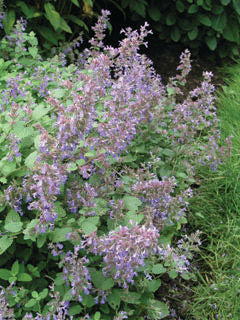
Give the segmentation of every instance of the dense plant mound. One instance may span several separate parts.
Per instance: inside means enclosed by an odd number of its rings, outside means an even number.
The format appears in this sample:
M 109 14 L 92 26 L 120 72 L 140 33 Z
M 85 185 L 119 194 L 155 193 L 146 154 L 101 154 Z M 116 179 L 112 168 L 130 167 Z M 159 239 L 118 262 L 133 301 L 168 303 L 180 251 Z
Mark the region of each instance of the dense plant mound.
M 202 86 L 189 93 L 188 98 L 178 99 L 190 68 L 190 55 L 187 50 L 181 57 L 180 73 L 164 87 L 148 59 L 137 52 L 148 33 L 146 23 L 139 32 L 128 29 L 118 48 L 106 47 L 102 42 L 109 12 L 104 11 L 94 28 L 95 36 L 90 42 L 91 48 L 84 51 L 74 64 L 66 66 L 66 56 L 62 54 L 46 61 L 39 56 L 34 32 L 26 35 L 24 21 L 19 21 L 13 34 L 2 39 L 0 49 L 2 54 L 0 83 L 1 93 L 1 159 L 0 163 L 1 183 L 1 229 L 0 250 L 1 256 L 0 283 L 2 287 L 0 305 L 0 314 L 2 318 L 27 319 L 145 319 L 161 319 L 169 314 L 167 305 L 156 298 L 163 277 L 167 274 L 173 279 L 179 275 L 187 280 L 193 277 L 190 261 L 200 241 L 197 234 L 187 236 L 175 246 L 171 244 L 171 239 L 186 221 L 188 198 L 193 195 L 190 186 L 194 181 L 194 167 L 208 162 L 214 170 L 226 151 L 216 145 L 219 134 L 214 106 L 213 87 L 210 83 L 211 73 L 205 73 Z

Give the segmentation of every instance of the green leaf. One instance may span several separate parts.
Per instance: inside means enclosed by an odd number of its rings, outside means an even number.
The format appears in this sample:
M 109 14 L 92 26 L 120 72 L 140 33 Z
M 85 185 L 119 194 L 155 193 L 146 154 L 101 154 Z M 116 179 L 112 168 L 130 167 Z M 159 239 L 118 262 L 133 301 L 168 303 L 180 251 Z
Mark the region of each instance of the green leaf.
M 210 50 L 214 51 L 216 49 L 217 45 L 217 39 L 214 37 L 207 37 L 205 38 L 206 42 L 206 43 Z
M 107 279 L 106 279 L 102 282 L 101 289 L 104 290 L 108 290 L 114 287 L 114 283 L 113 279 L 109 278 Z
M 66 32 L 71 33 L 72 33 L 72 31 L 70 27 L 65 20 L 61 17 L 60 20 L 60 28 Z
M 4 32 L 5 30 L 6 34 L 9 34 L 11 32 L 15 22 L 15 11 L 11 9 L 5 12 L 5 17 L 3 21 L 3 22 Z
M 36 57 L 38 53 L 38 48 L 36 47 L 29 47 L 28 50 L 32 57 L 35 58 L 36 58 Z
M 82 311 L 82 307 L 78 304 L 74 305 L 69 308 L 68 315 L 70 316 L 74 316 L 78 314 Z
M 188 32 L 188 36 L 191 41 L 196 39 L 198 35 L 198 28 L 196 27 L 194 28 L 190 31 Z
M 129 220 L 133 220 L 134 222 L 139 224 L 144 218 L 144 214 L 136 214 L 136 212 L 134 211 L 128 211 L 124 218 L 125 225 L 126 224 L 127 224 L 131 221 Z
M 33 128 L 34 127 L 26 127 L 26 125 L 24 121 L 17 121 L 13 128 L 13 132 L 18 138 L 22 139 L 22 138 L 30 136 L 34 134 L 35 132 Z
M 46 240 L 47 236 L 45 233 L 41 233 L 43 234 L 39 234 L 37 240 L 37 246 L 38 248 L 42 248 L 42 247 L 44 244 Z
M 71 162 L 67 164 L 67 171 L 70 172 L 76 171 L 78 169 L 76 163 Z
M 22 273 L 18 275 L 17 280 L 23 282 L 28 282 L 32 281 L 32 277 L 28 274 L 26 273 Z
M 65 96 L 67 91 L 66 89 L 60 88 L 58 89 L 56 89 L 52 91 L 53 98 L 54 97 L 58 99 L 59 99 Z
M 200 23 L 206 26 L 210 27 L 212 23 L 210 18 L 208 16 L 201 14 L 199 16 L 198 14 L 198 19 Z
M 173 26 L 175 27 L 171 30 L 171 38 L 174 42 L 178 42 L 180 40 L 181 36 L 181 34 L 179 28 L 177 26 Z
M 5 219 L 5 224 L 8 224 L 12 222 L 20 222 L 21 220 L 21 219 L 18 213 L 13 209 L 11 209 L 8 213 Z
M 148 6 L 148 14 L 152 20 L 156 22 L 160 20 L 161 14 L 159 7 L 155 5 L 156 6 L 152 5 L 150 6 Z
M 188 13 L 191 14 L 198 12 L 199 7 L 197 6 L 199 5 L 193 4 L 188 8 Z
M 178 276 L 178 272 L 174 271 L 176 270 L 171 270 L 169 273 L 169 277 L 172 279 L 174 279 Z
M 157 264 L 155 265 L 154 265 L 152 269 L 152 273 L 157 274 L 162 274 L 166 272 L 168 270 L 161 264 Z
M 11 274 L 9 270 L 5 269 L 0 269 L 0 279 L 2 279 L 8 281 L 8 280 L 11 276 Z
M 81 228 L 84 234 L 87 235 L 97 230 L 97 226 L 94 224 L 88 221 L 84 221 L 81 225 Z
M 27 308 L 31 308 L 38 302 L 34 299 L 31 299 L 26 303 L 23 305 Z
M 233 6 L 238 15 L 240 15 L 240 1 L 238 0 L 232 0 Z
M 40 26 L 39 28 L 38 26 L 38 31 L 41 35 L 44 38 L 49 42 L 54 45 L 57 46 L 58 44 L 58 40 L 62 39 L 61 38 L 60 35 L 55 32 L 49 28 L 44 26 Z
M 89 31 L 88 27 L 83 20 L 80 19 L 75 16 L 71 15 L 68 15 L 68 19 L 70 20 L 81 27 L 83 27 L 87 32 Z
M 4 160 L 0 161 L 0 170 L 2 174 L 2 175 L 7 176 L 14 172 L 16 169 L 16 162 L 13 161 L 11 162 L 7 160 Z
M 68 233 L 72 232 L 72 228 L 66 227 L 64 228 L 55 228 L 53 231 L 49 232 L 49 239 L 53 242 L 60 242 L 67 241 L 66 237 Z
M 161 280 L 159 279 L 155 280 L 151 280 L 147 282 L 147 287 L 148 291 L 152 292 L 156 292 L 161 285 Z
M 131 196 L 124 196 L 123 201 L 124 199 L 124 202 L 125 208 L 131 211 L 137 211 L 139 206 L 143 205 L 142 204 L 142 203 L 138 198 Z
M 13 238 L 9 238 L 8 236 L 4 235 L 4 236 L 0 238 L 0 254 L 2 254 L 10 247 L 13 242 Z
M 49 112 L 50 109 L 45 107 L 43 104 L 39 104 L 33 111 L 32 115 L 32 119 L 36 121 L 40 119 Z
M 169 314 L 169 312 L 166 304 L 161 302 L 157 300 L 150 299 L 148 303 L 148 307 L 147 311 L 148 315 L 151 319 L 157 319 L 159 320 L 164 318 L 168 316 Z
M 225 11 L 223 14 L 214 16 L 212 18 L 212 27 L 215 31 L 222 32 L 226 26 L 227 21 L 227 17 Z
M 174 157 L 175 156 L 175 152 L 173 150 L 169 149 L 164 149 L 162 152 L 163 155 L 170 157 Z
M 96 312 L 94 315 L 94 320 L 100 320 L 101 318 L 101 313 L 100 312 Z
M 46 298 L 48 294 L 48 289 L 46 288 L 42 290 L 39 294 L 39 296 L 41 299 L 42 300 Z
M 221 4 L 225 6 L 229 4 L 231 1 L 232 0 L 220 0 Z
M 230 21 L 229 21 L 227 25 L 223 31 L 223 37 L 227 40 L 233 42 L 239 43 L 239 26 L 237 24 Z
M 70 1 L 78 7 L 80 7 L 78 0 L 72 0 Z
M 176 22 L 176 17 L 175 13 L 172 12 L 168 14 L 166 18 L 166 24 L 169 26 L 171 26 L 175 24 Z
M 107 301 L 111 308 L 115 310 L 117 310 L 119 308 L 121 300 L 121 291 L 118 289 L 113 289 L 109 295 L 107 297 Z
M 130 292 L 122 291 L 121 296 L 121 300 L 127 303 L 134 304 L 140 304 L 140 302 L 141 294 L 140 294 L 136 292 Z
M 23 223 L 21 222 L 12 222 L 4 225 L 4 229 L 10 232 L 14 233 L 19 232 L 22 228 Z
M 25 2 L 21 1 L 17 1 L 16 6 L 20 7 L 22 11 L 25 15 L 27 19 L 30 19 L 34 17 L 34 13 L 36 12 L 35 8 L 32 6 L 28 6 Z
M 184 3 L 180 0 L 177 0 L 176 5 L 177 10 L 181 13 L 184 12 L 185 7 Z
M 26 157 L 25 161 L 25 165 L 29 168 L 31 168 L 29 169 L 33 168 L 35 163 L 38 156 L 38 152 L 36 151 L 35 151 L 31 153 Z
M 52 25 L 54 27 L 55 31 L 60 28 L 61 21 L 61 17 L 57 11 L 56 11 L 54 6 L 49 2 L 44 4 L 44 8 L 46 13 L 46 16 L 49 21 Z

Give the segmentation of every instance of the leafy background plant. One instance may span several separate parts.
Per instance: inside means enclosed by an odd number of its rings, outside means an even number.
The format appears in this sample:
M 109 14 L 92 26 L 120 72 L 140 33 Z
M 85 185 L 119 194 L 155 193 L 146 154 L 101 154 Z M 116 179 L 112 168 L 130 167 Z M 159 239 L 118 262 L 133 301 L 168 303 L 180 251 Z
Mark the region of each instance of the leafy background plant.
M 190 279 L 195 279 L 194 270 L 189 264 L 200 243 L 198 234 L 189 235 L 184 239 L 173 239 L 187 222 L 188 199 L 193 195 L 189 188 L 195 181 L 194 167 L 208 164 L 215 171 L 218 164 L 226 155 L 227 148 L 217 146 L 219 135 L 210 73 L 205 73 L 202 85 L 186 95 L 182 102 L 177 102 L 190 70 L 190 55 L 187 50 L 180 58 L 179 74 L 164 87 L 152 67 L 151 62 L 143 55 L 138 54 L 138 46 L 145 44 L 144 39 L 148 35 L 147 25 L 141 27 L 140 32 L 127 30 L 119 48 L 105 47 L 102 42 L 107 24 L 108 11 L 103 13 L 94 29 L 95 37 L 90 40 L 91 49 L 87 49 L 74 61 L 75 41 L 67 53 L 61 53 L 51 58 L 43 59 L 38 52 L 38 41 L 33 32 L 27 33 L 25 20 L 18 21 L 12 32 L 1 40 L 0 49 L 2 58 L 0 79 L 1 99 L 1 159 L 0 164 L 1 180 L 1 235 L 0 242 L 1 256 L 0 283 L 2 287 L 0 304 L 3 317 L 10 314 L 17 319 L 38 319 L 38 314 L 44 319 L 49 316 L 65 319 L 72 316 L 82 319 L 137 319 L 143 319 L 146 315 L 153 319 L 168 317 L 170 307 L 157 296 L 164 277 Z M 68 53 L 75 63 L 67 64 Z

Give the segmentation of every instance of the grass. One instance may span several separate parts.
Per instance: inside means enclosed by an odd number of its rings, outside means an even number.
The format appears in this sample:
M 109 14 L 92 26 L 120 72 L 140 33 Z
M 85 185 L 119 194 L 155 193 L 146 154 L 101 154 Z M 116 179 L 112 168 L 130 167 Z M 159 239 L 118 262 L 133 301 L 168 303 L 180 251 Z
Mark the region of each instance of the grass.
M 191 226 L 202 231 L 203 244 L 199 258 L 196 262 L 199 271 L 198 276 L 198 282 L 197 286 L 193 288 L 193 299 L 191 305 L 189 306 L 188 319 L 200 320 L 210 320 L 214 319 L 227 320 L 240 320 L 240 61 L 236 65 L 224 68 L 223 75 L 227 80 L 222 92 L 217 92 L 217 100 L 218 116 L 221 120 L 221 131 L 224 139 L 233 134 L 232 145 L 232 155 L 226 162 L 220 166 L 218 171 L 214 173 L 206 168 L 200 170 L 199 175 L 201 179 L 201 187 L 197 189 L 196 196 L 192 199 L 190 209 L 190 220 Z

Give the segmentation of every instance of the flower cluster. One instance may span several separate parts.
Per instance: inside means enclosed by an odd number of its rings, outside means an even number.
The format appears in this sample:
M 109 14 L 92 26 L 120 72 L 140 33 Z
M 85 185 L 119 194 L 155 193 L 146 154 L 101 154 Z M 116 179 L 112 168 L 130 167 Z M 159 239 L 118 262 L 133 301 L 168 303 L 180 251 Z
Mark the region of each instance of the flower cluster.
M 15 320 L 14 310 L 9 308 L 9 305 L 7 301 L 6 300 L 7 293 L 5 289 L 4 288 L 0 286 L 0 320 L 11 319 Z M 10 289 L 11 285 L 10 287 L 7 289 Z
M 103 256 L 103 260 L 106 265 L 102 270 L 104 276 L 110 275 L 121 285 L 125 288 L 134 283 L 133 277 L 137 276 L 137 267 L 145 265 L 144 259 L 152 254 L 157 255 L 162 253 L 162 251 L 158 245 L 159 231 L 154 227 L 146 228 L 146 226 L 134 225 L 130 227 L 126 227 L 120 226 L 118 230 L 112 231 L 107 235 L 100 238 L 94 233 L 88 235 L 82 243 L 82 248 L 86 248 L 87 252 L 91 252 L 98 255 Z

